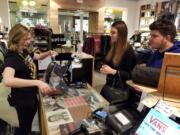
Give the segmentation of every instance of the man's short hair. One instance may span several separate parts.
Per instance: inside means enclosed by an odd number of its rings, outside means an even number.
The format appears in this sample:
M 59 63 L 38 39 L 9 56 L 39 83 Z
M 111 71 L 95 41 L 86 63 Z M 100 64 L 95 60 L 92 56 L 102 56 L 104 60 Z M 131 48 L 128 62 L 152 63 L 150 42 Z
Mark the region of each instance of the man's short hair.
M 164 35 L 162 36 L 166 36 L 170 35 L 171 37 L 171 42 L 173 42 L 176 35 L 176 27 L 175 26 L 171 21 L 163 19 L 159 19 L 161 20 L 158 20 L 152 23 L 149 27 L 150 30 L 156 30 L 160 32 L 160 34 Z

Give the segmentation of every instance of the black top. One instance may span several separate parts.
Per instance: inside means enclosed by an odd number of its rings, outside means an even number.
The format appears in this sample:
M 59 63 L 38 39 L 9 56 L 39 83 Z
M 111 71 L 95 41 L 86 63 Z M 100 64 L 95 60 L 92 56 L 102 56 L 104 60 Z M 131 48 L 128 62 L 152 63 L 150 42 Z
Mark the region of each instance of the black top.
M 121 60 L 120 64 L 116 67 L 113 66 L 112 61 L 108 62 L 105 63 L 107 64 L 112 68 L 117 70 L 118 72 L 114 75 L 107 75 L 106 82 L 106 84 L 112 86 L 114 78 L 116 80 L 115 83 L 115 87 L 120 87 L 120 89 L 123 85 L 123 88 L 126 88 L 127 84 L 126 86 L 126 81 L 130 79 L 131 79 L 131 72 L 135 66 L 136 64 L 136 58 L 133 48 L 130 46 L 124 53 Z M 117 82 L 118 80 L 118 84 Z
M 12 51 L 8 51 L 5 58 L 4 65 L 6 67 L 10 67 L 14 69 L 15 71 L 15 76 L 16 78 L 27 79 L 32 79 L 31 75 L 32 75 L 31 69 L 26 65 L 23 58 L 17 53 Z M 33 105 L 36 104 L 37 98 L 36 96 L 37 92 L 37 87 L 24 87 L 22 88 L 11 88 L 11 94 L 13 101 L 14 99 L 15 106 L 29 105 Z M 32 57 L 33 57 L 33 54 L 29 55 Z

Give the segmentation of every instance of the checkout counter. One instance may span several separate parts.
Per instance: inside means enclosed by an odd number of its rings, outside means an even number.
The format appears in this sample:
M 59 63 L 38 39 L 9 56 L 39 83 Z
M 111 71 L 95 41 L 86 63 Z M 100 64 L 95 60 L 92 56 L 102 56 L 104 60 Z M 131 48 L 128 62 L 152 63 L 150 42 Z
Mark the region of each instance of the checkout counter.
M 171 106 L 175 107 L 178 109 L 176 113 L 176 115 L 179 119 L 180 117 L 180 62 L 179 64 L 180 58 L 180 54 L 174 53 L 165 53 L 164 59 L 162 67 L 160 74 L 159 85 L 158 83 L 158 88 L 154 88 L 146 86 L 139 84 L 137 84 L 132 81 L 131 80 L 126 82 L 127 84 L 135 90 L 140 92 L 144 94 L 144 97 L 142 97 L 142 101 L 146 106 L 150 108 L 156 105 L 159 100 L 163 100 L 163 101 Z
M 92 86 L 93 79 L 94 62 L 94 58 L 91 56 L 87 54 L 83 53 L 81 53 L 79 57 L 81 61 L 82 65 L 81 72 L 83 75 L 83 79 L 85 79 L 86 83 L 84 83 L 83 87 L 77 87 L 74 85 L 68 85 L 68 87 L 64 90 L 60 90 L 61 92 L 57 94 L 53 94 L 48 96 L 44 96 L 40 94 L 39 99 L 39 113 L 41 134 L 44 135 L 68 135 L 70 131 L 72 131 L 78 128 L 76 125 L 77 123 L 87 119 L 88 120 L 91 116 L 92 112 L 100 108 L 104 108 L 110 104 L 98 93 L 96 91 Z M 63 59 L 64 61 L 64 54 L 62 54 L 58 56 L 55 59 L 60 61 Z M 71 70 L 71 74 L 75 74 L 75 76 L 78 76 L 78 75 L 74 73 Z M 43 60 L 40 64 L 44 64 Z M 69 55 L 70 58 L 73 55 Z M 71 67 L 73 62 L 71 62 Z M 77 79 L 76 77 L 74 78 Z
M 44 97 L 40 94 L 40 112 L 41 134 L 44 135 L 68 135 L 72 131 L 76 129 L 79 122 L 85 119 L 87 120 L 91 117 L 92 112 L 99 108 L 103 108 L 108 106 L 110 104 L 89 85 L 86 86 L 88 87 L 79 89 L 77 88 L 69 88 L 67 93 L 63 95 L 59 96 L 48 96 Z M 177 111 L 174 113 L 176 117 L 180 118 L 180 98 L 176 98 L 179 86 L 179 84 L 173 86 L 171 80 L 175 85 L 175 82 L 179 82 L 179 78 L 176 77 L 179 75 L 179 69 L 176 63 L 176 68 L 172 68 L 175 64 L 171 64 L 172 60 L 177 61 L 179 60 L 179 55 L 177 60 L 173 53 L 165 56 L 165 60 L 161 72 L 159 86 L 157 89 L 137 84 L 131 81 L 127 81 L 126 83 L 135 90 L 142 93 L 141 97 L 139 106 L 138 104 L 138 109 L 142 110 L 143 106 L 151 108 L 157 104 L 161 99 L 168 104 L 177 108 Z M 167 96 L 166 92 L 172 92 L 172 90 L 168 91 L 164 91 L 162 85 L 170 85 L 172 89 L 176 89 L 176 94 L 171 98 L 172 93 Z M 117 112 L 110 117 L 110 122 L 113 123 L 114 118 L 112 117 L 118 115 L 120 122 L 125 115 L 122 116 L 124 110 L 118 109 L 119 113 Z M 166 81 L 163 80 L 169 79 L 170 76 L 171 81 L 165 84 L 161 83 Z M 127 116 L 132 115 L 133 112 L 129 111 Z M 116 130 L 117 124 L 115 120 L 114 130 Z M 119 126 L 119 129 L 122 130 L 122 126 Z M 140 118 L 144 120 L 144 117 Z M 168 68 L 166 67 L 168 64 Z M 128 118 L 130 117 L 125 117 Z
M 41 134 L 44 135 L 66 135 L 65 132 L 68 135 L 69 131 L 67 130 L 74 130 L 78 127 L 75 126 L 78 121 L 89 118 L 91 113 L 97 109 L 103 107 L 108 106 L 109 103 L 102 97 L 89 85 L 88 85 L 86 89 L 74 89 L 66 95 L 58 96 L 48 96 L 44 97 L 40 94 L 40 116 Z

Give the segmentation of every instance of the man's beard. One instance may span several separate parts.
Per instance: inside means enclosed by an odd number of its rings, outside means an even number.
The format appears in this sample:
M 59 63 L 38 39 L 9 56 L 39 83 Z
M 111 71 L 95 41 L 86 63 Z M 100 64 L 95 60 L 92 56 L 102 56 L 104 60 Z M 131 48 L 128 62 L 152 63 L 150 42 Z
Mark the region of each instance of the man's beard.
M 163 51 L 165 49 L 166 43 L 164 40 L 164 37 L 161 41 L 161 44 L 159 48 L 158 49 L 159 51 Z

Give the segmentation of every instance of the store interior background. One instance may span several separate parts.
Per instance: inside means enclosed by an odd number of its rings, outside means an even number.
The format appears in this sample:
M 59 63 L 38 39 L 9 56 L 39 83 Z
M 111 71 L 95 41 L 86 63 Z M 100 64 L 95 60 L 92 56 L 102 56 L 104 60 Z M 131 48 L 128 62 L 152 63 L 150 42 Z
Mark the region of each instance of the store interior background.
M 59 33 L 59 29 L 58 22 L 59 24 L 58 17 L 58 11 L 59 9 L 74 10 L 78 11 L 76 10 L 82 9 L 82 11 L 97 12 L 98 14 L 97 26 L 96 28 L 98 29 L 91 29 L 90 33 L 91 32 L 104 32 L 104 17 L 105 11 L 107 8 L 112 9 L 122 10 L 122 18 L 127 24 L 129 31 L 129 37 L 133 35 L 134 31 L 139 29 L 139 25 L 140 9 L 141 5 L 152 4 L 152 5 L 156 3 L 157 2 L 161 2 L 166 1 L 168 0 L 97 0 L 92 0 L 90 6 L 82 6 L 88 3 L 88 0 L 84 0 L 82 5 L 80 4 L 74 5 L 74 3 L 72 4 L 70 0 L 37 0 L 42 4 L 41 8 L 38 7 L 38 11 L 44 14 L 45 18 L 47 18 L 47 21 L 52 28 L 54 33 Z M 0 10 L 0 14 L 3 25 L 4 25 L 9 28 L 14 24 L 12 21 L 13 20 L 12 13 L 12 7 L 14 11 L 15 9 L 16 11 L 15 4 L 16 0 L 1 0 Z M 18 16 L 18 14 L 15 15 Z
M 80 36 L 80 41 L 83 42 L 83 31 L 79 30 L 82 29 L 87 32 L 92 33 L 109 33 L 108 24 L 105 26 L 106 19 L 104 18 L 113 12 L 120 18 L 125 21 L 128 27 L 129 33 L 128 37 L 131 37 L 135 31 L 140 29 L 140 9 L 142 5 L 153 4 L 157 2 L 162 2 L 168 0 L 90 0 L 92 1 L 87 0 L 83 0 L 83 4 L 77 4 L 75 0 L 73 4 L 71 0 L 37 0 L 41 6 L 37 9 L 38 13 L 32 14 L 25 14 L 27 13 L 18 14 L 18 9 L 19 11 L 18 5 L 15 0 L 1 0 L 0 9 L 0 15 L 1 19 L 0 23 L 9 28 L 10 28 L 18 21 L 20 21 L 21 16 L 39 18 L 34 20 L 34 22 L 41 21 L 40 18 L 43 18 L 43 22 L 52 28 L 54 33 L 67 33 L 67 41 L 68 39 L 68 34 L 64 28 L 65 23 L 68 22 L 70 26 L 69 29 L 73 29 L 71 26 L 75 25 L 75 29 L 79 32 Z M 17 117 L 15 116 L 15 112 L 14 108 L 10 108 L 6 100 L 7 94 L 11 91 L 7 88 L 3 88 L 4 90 L 0 92 L 0 111 L 1 109 L 0 118 L 4 119 L 8 122 L 14 124 L 12 125 L 17 125 Z M 99 73 L 95 72 L 94 75 L 94 83 L 93 87 L 99 91 L 105 82 L 105 76 Z M 33 130 L 38 130 L 38 122 L 36 116 L 34 123 Z M 80 25 L 82 19 L 83 21 L 83 29 Z M 108 27 L 107 29 L 104 27 Z

